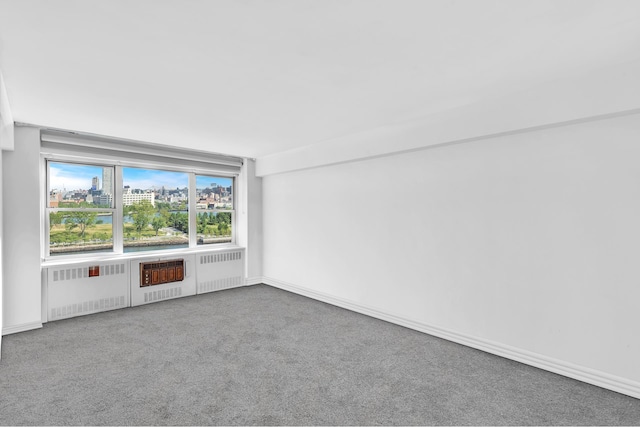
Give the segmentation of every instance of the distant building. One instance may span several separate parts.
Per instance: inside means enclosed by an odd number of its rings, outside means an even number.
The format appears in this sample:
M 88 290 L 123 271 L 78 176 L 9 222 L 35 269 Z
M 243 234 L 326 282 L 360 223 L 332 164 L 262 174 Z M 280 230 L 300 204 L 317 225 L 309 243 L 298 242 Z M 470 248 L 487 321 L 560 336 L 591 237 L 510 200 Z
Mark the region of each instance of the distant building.
M 104 167 L 102 174 L 102 194 L 109 194 L 114 195 L 113 182 L 113 168 L 108 167 Z
M 59 202 L 63 200 L 63 196 L 61 192 L 60 192 L 56 190 L 50 193 L 49 198 L 49 207 L 54 208 L 60 207 L 59 206 Z
M 113 199 L 113 195 L 109 193 L 103 193 L 101 194 L 93 197 L 93 203 L 97 205 L 105 205 L 112 206 Z
M 92 191 L 96 191 L 99 187 L 99 179 L 97 176 L 92 178 L 92 184 L 91 189 Z
M 142 200 L 148 200 L 155 207 L 155 194 L 151 192 L 149 193 L 143 193 L 139 192 L 133 193 L 129 186 L 125 186 L 123 193 L 123 205 L 126 206 L 131 205 L 138 202 Z

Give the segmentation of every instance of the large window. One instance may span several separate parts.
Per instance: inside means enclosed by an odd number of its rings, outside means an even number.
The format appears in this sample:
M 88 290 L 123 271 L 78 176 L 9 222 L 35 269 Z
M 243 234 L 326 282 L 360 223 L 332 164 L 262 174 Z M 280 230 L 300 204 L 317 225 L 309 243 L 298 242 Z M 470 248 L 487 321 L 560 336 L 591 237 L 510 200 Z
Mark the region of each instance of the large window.
M 235 211 L 234 176 L 207 175 L 175 170 L 75 163 L 47 160 L 47 193 L 46 224 L 49 230 L 47 235 L 48 251 L 45 256 L 84 254 L 96 252 L 120 253 L 187 248 L 201 245 L 234 243 Z

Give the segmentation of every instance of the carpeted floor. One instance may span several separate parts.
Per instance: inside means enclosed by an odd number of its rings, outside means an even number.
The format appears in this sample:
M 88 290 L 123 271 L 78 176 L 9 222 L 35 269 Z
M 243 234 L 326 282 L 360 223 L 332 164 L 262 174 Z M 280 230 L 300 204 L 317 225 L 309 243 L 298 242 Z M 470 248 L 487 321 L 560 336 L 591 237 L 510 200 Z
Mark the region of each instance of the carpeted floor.
M 19 425 L 279 425 L 640 425 L 640 400 L 635 399 L 319 302 L 270 287 L 258 285 L 49 323 L 41 329 L 4 337 L 0 365 L 0 424 Z

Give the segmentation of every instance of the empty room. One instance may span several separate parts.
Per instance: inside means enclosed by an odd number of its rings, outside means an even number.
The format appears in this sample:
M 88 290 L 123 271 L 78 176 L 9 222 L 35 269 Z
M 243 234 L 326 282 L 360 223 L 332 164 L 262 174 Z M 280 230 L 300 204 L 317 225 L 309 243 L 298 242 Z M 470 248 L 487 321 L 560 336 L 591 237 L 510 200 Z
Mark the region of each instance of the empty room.
M 640 0 L 0 0 L 0 425 L 639 425 L 640 415 Z

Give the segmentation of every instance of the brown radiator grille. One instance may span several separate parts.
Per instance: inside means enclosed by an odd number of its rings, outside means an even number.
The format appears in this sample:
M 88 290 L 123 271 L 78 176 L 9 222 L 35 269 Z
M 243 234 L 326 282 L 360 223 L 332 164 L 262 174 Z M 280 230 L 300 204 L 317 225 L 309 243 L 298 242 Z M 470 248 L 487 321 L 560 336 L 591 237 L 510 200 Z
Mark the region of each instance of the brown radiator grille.
M 140 287 L 150 286 L 180 281 L 184 280 L 184 259 L 178 259 L 174 260 L 145 262 L 140 263 Z

